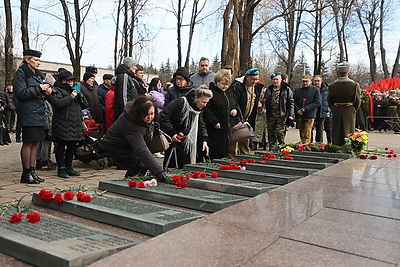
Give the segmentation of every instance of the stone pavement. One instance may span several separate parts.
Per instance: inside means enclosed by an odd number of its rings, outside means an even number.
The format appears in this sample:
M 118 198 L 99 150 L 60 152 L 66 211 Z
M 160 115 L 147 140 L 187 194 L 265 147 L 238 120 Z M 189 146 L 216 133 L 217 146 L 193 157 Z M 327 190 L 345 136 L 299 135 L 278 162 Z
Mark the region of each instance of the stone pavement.
M 92 266 L 172 266 L 208 266 L 212 265 L 227 266 L 306 265 L 397 265 L 400 259 L 400 240 L 397 236 L 400 230 L 399 194 L 400 178 L 400 160 L 381 158 L 375 161 L 352 158 L 272 191 L 258 196 L 180 227 L 95 263 Z M 97 188 L 99 181 L 104 180 L 123 178 L 124 171 L 113 168 L 98 170 L 95 162 L 85 164 L 75 161 L 76 169 L 81 172 L 82 176 L 65 179 L 56 178 L 55 170 L 38 172 L 47 182 L 37 185 L 28 185 L 19 183 L 21 169 L 19 155 L 20 143 L 13 143 L 8 146 L 0 146 L 2 156 L 0 166 L 0 204 L 24 197 L 23 204 L 30 204 L 32 193 L 44 188 L 49 189 L 74 187 L 81 185 Z M 369 137 L 369 149 L 389 147 L 400 151 L 400 134 L 370 132 Z M 142 235 L 81 219 L 86 223 L 146 241 L 148 236 Z M 26 264 L 5 255 L 0 255 L 0 266 L 25 266 Z M 289 129 L 286 142 L 295 142 L 299 140 L 297 130 Z M 59 217 L 65 215 L 55 212 Z

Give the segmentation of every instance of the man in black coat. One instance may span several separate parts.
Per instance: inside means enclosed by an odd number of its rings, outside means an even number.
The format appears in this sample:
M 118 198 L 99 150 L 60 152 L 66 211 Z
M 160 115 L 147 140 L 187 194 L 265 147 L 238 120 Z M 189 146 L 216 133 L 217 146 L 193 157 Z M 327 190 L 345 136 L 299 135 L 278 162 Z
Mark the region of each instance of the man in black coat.
M 257 111 L 257 107 L 260 97 L 261 92 L 263 85 L 259 80 L 260 69 L 256 68 L 253 68 L 246 71 L 245 76 L 240 77 L 236 78 L 234 82 L 231 86 L 231 90 L 233 90 L 238 105 L 241 113 L 243 117 L 243 121 L 248 121 L 254 130 L 255 126 L 255 122 Z M 242 141 L 237 143 L 238 150 L 239 154 L 243 154 L 245 155 L 249 154 L 250 149 L 249 146 L 249 139 Z M 233 144 L 231 148 L 230 156 L 236 155 L 236 144 Z

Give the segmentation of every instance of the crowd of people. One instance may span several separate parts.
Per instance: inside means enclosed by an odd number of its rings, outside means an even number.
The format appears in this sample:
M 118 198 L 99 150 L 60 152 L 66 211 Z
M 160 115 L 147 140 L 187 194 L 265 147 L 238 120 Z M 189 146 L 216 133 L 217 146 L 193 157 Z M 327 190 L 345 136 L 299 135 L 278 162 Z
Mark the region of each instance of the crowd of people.
M 198 72 L 191 74 L 183 67 L 177 69 L 171 78 L 171 84 L 164 88 L 161 80 L 157 76 L 148 83 L 144 79 L 144 68 L 131 57 L 126 57 L 113 73 L 103 75 L 103 83 L 99 85 L 95 80 L 98 69 L 92 66 L 87 67 L 81 81 L 77 82 L 70 71 L 60 68 L 56 74 L 44 76 L 39 70 L 41 51 L 27 50 L 23 52 L 23 61 L 16 72 L 12 83 L 5 88 L 4 98 L 0 101 L 0 114 L 4 119 L 0 141 L 0 145 L 10 143 L 9 131 L 15 132 L 17 141 L 22 141 L 21 154 L 22 171 L 20 183 L 36 184 L 45 181 L 36 174 L 36 169 L 51 169 L 50 153 L 53 142 L 58 178 L 67 178 L 81 174 L 72 167 L 75 151 L 87 135 L 96 133 L 118 169 L 126 169 L 125 178 L 150 172 L 159 181 L 166 181 L 166 169 L 174 167 L 182 169 L 185 164 L 227 157 L 234 158 L 239 154 L 249 154 L 251 150 L 272 148 L 285 144 L 286 128 L 296 126 L 299 130 L 299 140 L 305 144 L 315 141 L 322 142 L 325 131 L 328 144 L 343 145 L 345 136 L 355 131 L 357 112 L 362 104 L 362 92 L 358 84 L 349 78 L 349 63 L 343 62 L 337 66 L 338 79 L 330 85 L 324 83 L 321 75 L 304 75 L 301 79 L 302 86 L 294 90 L 289 87 L 287 74 L 279 72 L 272 73 L 269 84 L 265 85 L 260 80 L 260 68 L 248 69 L 243 76 L 233 77 L 232 66 L 227 66 L 215 73 L 211 71 L 209 59 L 201 57 Z M 388 98 L 373 92 L 372 99 L 377 116 L 374 125 L 379 130 L 386 129 L 384 116 L 398 117 L 398 99 L 391 90 Z M 239 122 L 247 122 L 254 130 L 254 137 L 231 143 L 230 129 Z M 168 135 L 172 141 L 165 153 L 152 153 L 147 145 L 162 133 Z M 164 157 L 163 164 L 159 164 L 155 157 Z

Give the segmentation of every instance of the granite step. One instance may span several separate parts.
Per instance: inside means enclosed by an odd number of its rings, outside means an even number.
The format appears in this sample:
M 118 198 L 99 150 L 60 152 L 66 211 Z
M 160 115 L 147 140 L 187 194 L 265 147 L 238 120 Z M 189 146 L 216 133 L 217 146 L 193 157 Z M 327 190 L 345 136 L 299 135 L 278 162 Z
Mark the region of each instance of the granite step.
M 203 217 L 201 214 L 161 206 L 129 199 L 104 195 L 94 197 L 91 202 L 86 203 L 75 200 L 63 201 L 60 205 L 54 201 L 48 202 L 44 201 L 39 198 L 37 193 L 33 193 L 32 202 L 38 205 L 68 213 L 85 218 L 108 224 L 122 228 L 134 231 L 153 236 L 156 236 L 194 220 Z
M 276 158 L 278 159 L 266 159 L 267 161 L 267 165 L 291 167 L 300 168 L 305 168 L 310 170 L 314 172 L 315 171 L 323 169 L 333 165 L 333 163 L 326 163 L 320 162 L 320 163 L 304 161 L 300 161 L 295 159 L 293 160 L 288 160 L 280 159 Z M 253 160 L 258 161 L 262 160 L 261 155 L 237 155 L 236 160 L 249 159 L 255 159 Z
M 308 151 L 301 151 L 295 150 L 291 152 L 291 155 L 302 155 L 300 154 L 307 155 L 321 157 L 321 156 L 324 157 L 332 158 L 345 159 L 343 160 L 353 157 L 352 155 L 348 154 L 340 153 L 326 152 Z
M 311 162 L 316 162 L 331 163 L 335 164 L 343 160 L 343 159 L 336 158 L 332 158 L 322 155 L 318 156 L 301 154 L 297 154 L 292 156 L 295 160 Z M 255 156 L 259 155 L 261 156 L 266 154 L 261 152 L 255 151 Z
M 202 211 L 215 212 L 240 202 L 247 199 L 247 197 L 217 192 L 212 192 L 205 190 L 193 188 L 178 188 L 177 186 L 169 184 L 161 183 L 154 187 L 136 188 L 130 188 L 126 180 L 108 180 L 99 182 L 99 189 L 119 194 L 166 204 L 168 204 Z

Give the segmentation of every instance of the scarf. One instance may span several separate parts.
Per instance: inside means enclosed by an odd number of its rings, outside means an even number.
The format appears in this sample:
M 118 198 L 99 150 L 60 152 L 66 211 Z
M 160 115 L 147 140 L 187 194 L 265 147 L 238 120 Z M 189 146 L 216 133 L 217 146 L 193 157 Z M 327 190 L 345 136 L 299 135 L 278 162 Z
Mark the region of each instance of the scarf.
M 197 145 L 198 125 L 199 119 L 199 115 L 201 111 L 197 111 L 195 110 L 190 106 L 186 97 L 181 97 L 185 100 L 184 101 L 182 112 L 181 122 L 185 128 L 190 128 L 190 130 L 186 137 L 184 141 L 184 152 L 190 155 L 190 163 L 192 164 L 196 163 Z

